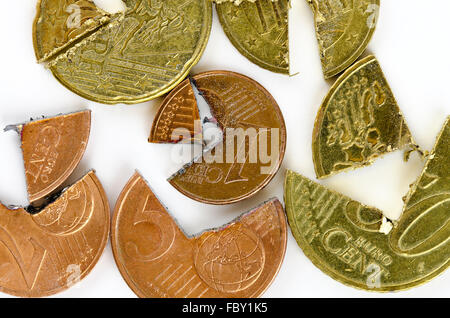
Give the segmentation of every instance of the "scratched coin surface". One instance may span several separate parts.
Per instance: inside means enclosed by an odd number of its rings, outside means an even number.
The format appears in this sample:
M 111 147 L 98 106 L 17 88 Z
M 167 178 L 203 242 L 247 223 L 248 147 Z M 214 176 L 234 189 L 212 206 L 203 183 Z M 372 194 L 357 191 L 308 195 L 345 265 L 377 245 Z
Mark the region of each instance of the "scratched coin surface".
M 37 11 L 33 27 L 33 40 L 36 58 L 41 63 L 53 58 L 59 53 L 81 38 L 96 30 L 101 26 L 109 22 L 109 14 L 96 7 L 93 1 L 87 0 L 38 0 L 37 7 Z
M 85 111 L 34 121 L 28 123 L 10 126 L 5 129 L 13 129 L 17 131 L 21 137 L 23 155 L 29 201 L 32 203 L 45 197 L 62 185 L 78 165 L 84 154 L 89 139 L 91 123 L 91 111 Z
M 182 169 L 168 180 L 179 191 L 190 198 L 204 203 L 215 204 L 228 204 L 243 200 L 255 194 L 267 185 L 273 178 L 278 171 L 284 157 L 286 145 L 286 129 L 283 116 L 276 102 L 267 90 L 253 80 L 243 75 L 226 71 L 213 71 L 199 74 L 193 77 L 194 83 L 210 107 L 212 113 L 224 133 L 224 138 L 223 142 L 205 155 L 201 159 Z
M 289 74 L 289 51 L 288 28 L 288 12 L 290 5 L 289 0 L 280 0 L 276 1 L 268 0 L 257 0 L 253 2 L 244 1 L 238 5 L 230 1 L 222 3 L 216 5 L 217 12 L 223 29 L 227 36 L 238 51 L 254 63 L 264 68 L 277 73 Z
M 314 12 L 316 33 L 318 41 L 323 70 L 325 78 L 330 78 L 340 73 L 349 67 L 363 53 L 370 41 L 375 30 L 379 14 L 380 0 L 307 0 Z
M 381 292 L 408 289 L 427 282 L 447 269 L 449 265 L 450 253 L 449 239 L 450 235 L 449 218 L 450 199 L 449 194 L 449 171 L 448 156 L 449 130 L 448 125 L 436 149 L 436 159 L 430 159 L 424 174 L 419 180 L 411 195 L 415 200 L 407 202 L 403 215 L 398 222 L 393 222 L 384 217 L 379 210 L 364 205 L 315 183 L 296 173 L 289 171 L 286 176 L 285 191 L 286 209 L 291 230 L 299 245 L 315 266 L 334 279 L 355 288 Z M 429 178 L 426 173 L 437 173 L 441 174 L 434 178 L 436 185 Z
M 181 141 L 186 142 L 202 142 L 202 129 L 200 121 L 200 116 L 193 88 L 190 82 L 190 79 L 186 79 L 172 91 L 165 99 L 160 107 L 154 120 L 149 139 L 149 143 L 177 143 Z M 189 139 L 182 133 L 186 130 L 189 130 Z
M 418 149 L 415 143 L 399 107 L 378 62 L 374 56 L 369 56 L 356 63 L 343 74 L 332 87 L 323 102 L 317 116 L 313 134 L 313 157 L 317 178 L 323 178 L 344 171 L 369 165 L 377 158 L 387 153 L 405 148 Z
M 55 77 L 65 86 L 82 97 L 105 104 L 115 104 L 119 103 L 132 104 L 143 102 L 165 94 L 181 82 L 200 58 L 207 44 L 212 24 L 212 3 L 208 0 L 169 0 L 161 1 L 139 0 L 124 0 L 127 7 L 125 14 L 115 15 L 107 25 L 103 26 L 51 61 L 49 66 Z
M 110 212 L 107 199 L 102 187 L 94 172 L 89 172 L 85 177 L 63 192 L 60 197 L 36 214 L 31 214 L 20 208 L 12 210 L 0 204 L 0 260 L 0 291 L 13 295 L 23 297 L 40 297 L 52 295 L 71 287 L 85 277 L 92 269 L 98 261 L 106 245 L 109 233 Z
M 114 213 L 112 229 L 112 244 L 115 260 L 123 277 L 131 289 L 140 297 L 164 298 L 168 297 L 211 298 L 225 297 L 230 298 L 239 298 L 258 297 L 268 288 L 277 274 L 284 258 L 287 236 L 287 223 L 283 208 L 277 199 L 271 200 L 220 229 L 208 231 L 192 237 L 186 236 L 159 201 L 141 176 L 137 172 L 130 180 L 119 197 Z

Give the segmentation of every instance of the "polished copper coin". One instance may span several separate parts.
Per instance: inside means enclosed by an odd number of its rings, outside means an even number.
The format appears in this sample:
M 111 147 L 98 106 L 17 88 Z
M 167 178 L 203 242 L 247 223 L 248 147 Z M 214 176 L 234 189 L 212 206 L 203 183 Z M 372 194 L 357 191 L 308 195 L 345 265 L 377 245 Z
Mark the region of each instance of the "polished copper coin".
M 200 116 L 192 86 L 188 78 L 179 85 L 166 97 L 157 114 L 154 121 L 149 139 L 149 143 L 177 143 L 181 141 L 186 142 L 202 142 Z M 187 137 L 184 133 L 187 129 L 190 139 L 184 138 Z
M 159 201 L 141 176 L 137 172 L 130 180 L 119 197 L 115 209 L 112 228 L 112 244 L 115 260 L 123 277 L 132 290 L 140 297 L 161 297 L 196 298 L 236 297 L 243 298 L 260 296 L 268 287 L 274 279 L 282 263 L 286 251 L 287 229 L 286 220 L 283 208 L 279 201 L 275 199 L 271 200 L 220 229 L 213 230 L 191 237 L 187 237 Z
M 227 71 L 212 71 L 196 75 L 192 79 L 199 92 L 209 106 L 212 114 L 223 132 L 223 139 L 214 149 L 207 151 L 190 165 L 182 169 L 168 180 L 174 187 L 189 198 L 202 202 L 212 204 L 229 204 L 243 200 L 257 193 L 269 183 L 278 171 L 284 157 L 286 145 L 286 130 L 284 119 L 277 103 L 267 90 L 255 81 L 243 75 Z
M 0 291 L 16 296 L 27 297 L 41 297 L 51 295 L 65 290 L 85 277 L 92 269 L 98 261 L 106 245 L 108 239 L 110 215 L 108 202 L 101 184 L 92 170 L 78 182 L 63 192 L 60 197 L 36 214 L 31 214 L 21 208 L 12 210 L 0 204 Z
M 5 129 L 14 129 L 20 134 L 22 142 L 22 147 L 25 169 L 29 200 L 32 203 L 45 197 L 54 191 L 68 178 L 79 163 L 86 149 L 90 133 L 91 117 L 91 111 L 85 111 L 34 121 L 24 124 L 9 126 Z

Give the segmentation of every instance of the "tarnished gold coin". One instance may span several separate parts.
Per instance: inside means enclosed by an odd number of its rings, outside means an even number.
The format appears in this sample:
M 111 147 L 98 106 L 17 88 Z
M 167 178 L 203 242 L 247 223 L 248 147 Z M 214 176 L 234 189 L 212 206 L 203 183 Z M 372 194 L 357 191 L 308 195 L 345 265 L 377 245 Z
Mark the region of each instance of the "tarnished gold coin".
M 94 172 L 89 172 L 85 177 L 69 188 L 55 201 L 36 214 L 30 214 L 21 208 L 12 210 L 0 204 L 0 291 L 16 296 L 27 297 L 40 297 L 52 295 L 71 287 L 85 277 L 92 269 L 98 261 L 106 245 L 108 239 L 110 214 L 108 203 L 103 189 Z
M 286 129 L 283 116 L 276 102 L 267 90 L 253 80 L 243 75 L 226 71 L 213 71 L 199 74 L 193 77 L 194 83 L 210 107 L 212 113 L 224 133 L 223 142 L 194 162 L 170 178 L 170 183 L 179 191 L 190 198 L 202 202 L 212 204 L 229 204 L 243 200 L 255 194 L 267 185 L 273 178 L 278 171 L 284 157 L 286 145 Z
M 86 149 L 90 133 L 91 121 L 91 111 L 80 112 L 34 121 L 27 123 L 7 127 L 6 129 L 13 129 L 17 131 L 21 137 L 26 178 L 29 201 L 32 203 L 41 199 L 53 192 L 64 183 L 78 165 L 83 156 Z
M 288 28 L 288 12 L 290 5 L 289 0 L 280 0 L 276 1 L 268 0 L 258 0 L 254 1 L 244 1 L 238 5 L 231 1 L 227 1 L 216 5 L 217 12 L 223 29 L 227 36 L 238 51 L 254 63 L 264 68 L 277 73 L 289 74 L 289 51 Z
M 110 18 L 108 14 L 100 9 L 90 0 L 38 0 L 37 7 L 37 12 L 33 28 L 33 40 L 35 52 L 37 60 L 41 63 L 53 58 L 71 45 L 79 39 L 86 36 L 108 22 Z
M 133 104 L 150 100 L 168 92 L 184 79 L 191 69 L 199 60 L 207 44 L 212 24 L 212 5 L 210 0 L 170 0 L 160 1 L 138 0 L 126 0 L 127 10 L 124 15 L 115 15 L 109 24 L 100 28 L 84 38 L 50 62 L 50 68 L 56 78 L 65 86 L 82 97 L 98 102 L 108 104 L 126 103 Z
M 302 250 L 317 267 L 334 279 L 353 287 L 374 291 L 393 291 L 411 288 L 431 280 L 448 268 L 450 256 L 450 166 L 448 159 L 450 152 L 450 126 L 448 118 L 445 126 L 438 139 L 437 143 L 426 164 L 424 171 L 407 196 L 403 214 L 398 222 L 389 221 L 379 210 L 364 205 L 315 183 L 296 173 L 288 171 L 285 184 L 285 198 L 287 215 L 292 232 Z
M 369 43 L 375 30 L 379 14 L 380 0 L 354 0 L 350 1 L 332 0 L 307 0 L 311 6 L 314 13 L 315 19 L 316 34 L 318 41 L 323 70 L 325 78 L 330 78 L 340 73 L 346 69 L 361 56 Z
M 317 178 L 323 178 L 344 171 L 369 165 L 377 158 L 387 153 L 405 148 L 418 149 L 392 92 L 378 62 L 374 56 L 369 56 L 356 63 L 343 74 L 332 87 L 323 102 L 317 116 L 313 134 L 313 157 Z
M 220 229 L 208 231 L 192 237 L 187 237 L 164 208 L 141 176 L 137 172 L 130 180 L 119 197 L 115 209 L 112 228 L 112 244 L 115 260 L 123 277 L 129 286 L 139 297 L 216 298 L 220 297 L 239 298 L 258 297 L 269 287 L 280 269 L 286 249 L 287 227 L 284 211 L 279 201 L 275 199 L 271 200 Z
M 191 84 L 190 79 L 186 79 L 175 88 L 165 99 L 159 109 L 153 123 L 149 140 L 150 143 L 177 143 L 181 141 L 195 143 L 193 142 L 202 143 L 202 130 L 199 111 L 196 100 L 193 88 Z M 189 140 L 185 140 L 183 131 L 189 130 Z

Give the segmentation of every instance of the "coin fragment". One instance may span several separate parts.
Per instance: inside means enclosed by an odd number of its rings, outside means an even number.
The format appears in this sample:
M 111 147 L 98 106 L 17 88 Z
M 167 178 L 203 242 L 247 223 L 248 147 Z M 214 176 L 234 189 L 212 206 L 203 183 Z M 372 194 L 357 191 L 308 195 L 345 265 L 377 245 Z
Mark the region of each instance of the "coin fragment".
M 292 171 L 288 171 L 285 183 L 285 201 L 289 224 L 299 246 L 315 266 L 334 279 L 349 286 L 370 291 L 395 291 L 411 288 L 429 281 L 444 271 L 449 266 L 450 252 L 450 244 L 448 244 L 448 220 L 449 214 L 448 197 L 434 212 L 435 219 L 427 217 L 431 205 L 421 205 L 412 211 L 408 208 L 398 223 L 393 222 L 384 217 L 381 211 L 364 205 L 336 192 L 330 190 Z M 404 244 L 423 247 L 420 253 L 406 253 L 398 247 L 405 248 Z M 427 224 L 432 227 L 427 230 Z
M 55 117 L 32 121 L 28 123 L 11 126 L 7 126 L 6 130 L 13 129 L 17 131 L 21 137 L 21 146 L 23 154 L 29 201 L 32 203 L 41 199 L 48 195 L 62 185 L 78 165 L 83 156 L 86 149 L 90 133 L 91 119 L 91 110 L 84 111 Z
M 224 31 L 229 39 L 239 52 L 254 63 L 264 68 L 277 73 L 289 74 L 289 51 L 288 28 L 288 11 L 290 7 L 290 1 L 286 0 L 273 1 L 271 0 L 257 0 L 255 1 L 244 1 L 240 3 L 235 3 L 231 1 L 216 3 L 216 7 L 219 18 Z
M 317 116 L 313 134 L 313 157 L 317 178 L 323 178 L 344 171 L 369 165 L 377 158 L 387 153 L 405 148 L 418 149 L 408 128 L 398 105 L 378 62 L 374 56 L 369 56 L 356 63 L 343 74 L 332 87 L 323 102 Z
M 149 140 L 150 143 L 177 143 L 181 141 L 185 143 L 202 143 L 202 129 L 200 121 L 200 116 L 193 88 L 189 79 L 187 79 L 181 83 L 166 97 L 158 111 L 153 123 Z
M 450 256 L 450 165 L 449 161 L 450 151 L 450 117 L 448 117 L 444 126 L 438 137 L 433 151 L 429 156 L 422 174 L 412 186 L 410 191 L 405 199 L 405 207 L 403 216 L 394 230 L 391 237 L 391 242 L 392 246 L 397 253 L 407 256 L 416 256 L 424 254 L 439 253 L 437 257 L 446 257 L 448 260 Z
M 356 0 L 352 1 L 330 0 L 307 0 L 314 12 L 316 33 L 318 41 L 323 70 L 325 78 L 330 78 L 340 73 L 349 67 L 363 53 L 370 41 L 375 30 L 379 14 L 380 0 Z
M 108 203 L 103 189 L 94 172 L 91 171 L 79 181 L 62 193 L 60 197 L 37 214 L 32 215 L 21 208 L 12 210 L 0 204 L 0 260 L 0 291 L 13 295 L 23 297 L 40 297 L 52 295 L 69 288 L 85 277 L 92 269 L 98 261 L 106 245 L 109 232 L 109 221 L 110 215 Z
M 37 7 L 37 11 L 33 27 L 33 40 L 36 57 L 39 63 L 45 62 L 54 57 L 78 40 L 86 36 L 109 22 L 110 15 L 99 8 L 90 0 L 38 0 Z
M 224 133 L 222 142 L 189 165 L 184 167 L 169 179 L 170 183 L 183 194 L 194 200 L 210 204 L 228 204 L 240 201 L 254 195 L 269 183 L 278 171 L 284 156 L 286 144 L 286 130 L 283 116 L 276 102 L 267 90 L 253 80 L 243 75 L 226 71 L 213 71 L 199 74 L 193 77 L 193 82 L 209 105 L 212 113 Z
M 190 298 L 236 298 L 258 297 L 268 288 L 277 274 L 284 258 L 287 236 L 287 224 L 282 206 L 277 199 L 271 200 L 220 229 L 211 230 L 192 237 L 186 236 L 159 201 L 141 176 L 137 172 L 130 180 L 119 197 L 115 209 L 112 228 L 112 245 L 115 259 L 120 272 L 131 289 L 140 297 L 167 298 L 165 297 Z
M 133 104 L 151 100 L 168 92 L 181 82 L 200 58 L 207 44 L 212 24 L 212 5 L 210 0 L 174 0 L 158 1 L 126 0 L 127 11 L 106 26 L 101 28 L 50 63 L 50 68 L 56 78 L 66 87 L 82 97 L 104 104 L 115 104 L 120 103 Z

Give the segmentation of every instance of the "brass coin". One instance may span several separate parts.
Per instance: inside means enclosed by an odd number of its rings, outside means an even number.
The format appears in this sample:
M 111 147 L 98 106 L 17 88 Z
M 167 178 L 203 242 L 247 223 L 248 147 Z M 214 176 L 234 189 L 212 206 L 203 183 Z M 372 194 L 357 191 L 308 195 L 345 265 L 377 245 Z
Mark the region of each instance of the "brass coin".
M 316 33 L 318 41 L 323 70 L 325 78 L 330 78 L 340 73 L 346 69 L 358 59 L 364 51 L 369 43 L 375 30 L 379 14 L 380 0 L 355 0 L 351 1 L 331 0 L 307 0 L 314 12 Z
M 221 150 L 218 146 L 208 153 L 212 158 L 216 155 L 219 160 L 207 160 L 197 161 L 184 168 L 169 180 L 174 187 L 189 198 L 205 203 L 221 205 L 241 201 L 254 195 L 267 185 L 279 170 L 284 157 L 286 145 L 286 129 L 283 116 L 276 102 L 267 90 L 253 80 L 243 75 L 226 71 L 213 71 L 199 74 L 193 77 L 196 86 L 209 105 L 221 129 L 225 132 Z M 246 138 L 241 144 L 238 139 L 234 144 L 234 154 L 227 153 L 227 145 L 236 138 L 227 138 L 227 133 L 239 132 L 239 130 L 245 134 L 253 131 L 258 138 L 254 138 L 253 142 Z M 272 160 L 271 164 L 264 161 L 257 149 L 261 150 L 265 142 L 268 149 L 275 145 L 277 149 L 272 149 Z M 251 161 L 251 153 L 256 154 L 254 162 Z M 263 137 L 267 137 L 263 143 L 259 142 Z M 239 154 L 244 154 L 245 158 L 239 157 Z
M 199 111 L 193 89 L 189 79 L 187 79 L 181 83 L 166 97 L 157 114 L 154 120 L 149 139 L 149 143 L 177 143 L 181 141 L 194 143 L 192 142 L 202 143 L 202 130 Z M 189 131 L 190 139 L 184 140 L 185 135 L 176 132 L 181 129 Z
M 21 137 L 26 178 L 29 201 L 32 203 L 41 199 L 53 192 L 70 176 L 79 163 L 83 156 L 86 149 L 90 133 L 91 119 L 91 111 L 84 111 L 40 120 L 32 121 L 28 123 L 12 126 L 8 126 L 7 129 L 13 129 L 17 131 Z
M 39 63 L 47 61 L 55 57 L 61 52 L 69 47 L 79 39 L 83 38 L 103 25 L 109 22 L 110 18 L 108 14 L 97 7 L 93 1 L 87 0 L 38 0 L 36 17 L 33 26 L 33 41 L 36 57 Z
M 398 222 L 393 222 L 385 218 L 381 211 L 361 204 L 341 194 L 332 191 L 293 172 L 288 171 L 285 184 L 285 198 L 287 215 L 293 235 L 304 252 L 317 267 L 334 279 L 350 286 L 371 291 L 393 291 L 411 288 L 427 282 L 447 269 L 450 262 L 450 165 L 448 159 L 450 148 L 450 116 L 442 131 L 421 175 L 407 196 L 403 214 Z
M 313 157 L 317 178 L 324 178 L 345 171 L 369 165 L 377 158 L 387 153 L 405 148 L 418 149 L 415 143 L 399 107 L 378 62 L 374 56 L 370 56 L 357 62 L 342 75 L 332 87 L 323 102 L 316 118 L 313 135 Z
M 93 172 L 89 172 L 85 177 L 69 188 L 54 202 L 38 213 L 33 215 L 21 208 L 12 210 L 0 204 L 0 280 L 0 291 L 16 296 L 27 297 L 40 297 L 52 295 L 69 288 L 87 275 L 98 261 L 106 245 L 109 232 L 110 213 L 107 199 L 101 184 Z
M 224 31 L 229 39 L 239 52 L 251 61 L 259 66 L 274 72 L 285 74 L 289 74 L 289 51 L 288 28 L 288 12 L 290 5 L 289 0 L 280 0 L 276 1 L 268 0 L 257 0 L 253 2 L 245 1 L 237 5 L 230 1 L 216 5 L 218 16 Z
M 50 62 L 50 68 L 56 78 L 66 87 L 82 97 L 104 104 L 115 104 L 119 103 L 132 104 L 148 101 L 168 92 L 181 82 L 200 58 L 207 44 L 212 24 L 212 3 L 208 0 L 185 0 L 181 2 L 177 0 L 156 1 L 142 0 L 125 0 L 127 8 L 126 14 L 113 17 L 109 24 L 100 28 L 92 34 L 87 36 Z
M 115 260 L 123 277 L 131 289 L 140 297 L 153 297 L 157 298 L 176 297 L 203 298 L 234 297 L 243 298 L 260 296 L 271 284 L 278 272 L 284 258 L 287 236 L 287 226 L 284 211 L 279 201 L 275 199 L 271 200 L 222 228 L 202 233 L 192 237 L 187 237 L 164 208 L 141 176 L 137 172 L 127 184 L 118 199 L 114 213 L 112 229 L 112 244 Z

